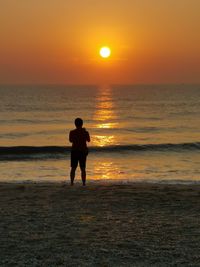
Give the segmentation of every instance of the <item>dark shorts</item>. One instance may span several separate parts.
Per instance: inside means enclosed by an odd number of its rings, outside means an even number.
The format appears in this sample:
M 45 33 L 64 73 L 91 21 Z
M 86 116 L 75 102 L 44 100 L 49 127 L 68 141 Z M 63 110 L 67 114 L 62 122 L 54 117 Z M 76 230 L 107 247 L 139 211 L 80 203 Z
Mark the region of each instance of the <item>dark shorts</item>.
M 86 166 L 86 161 L 87 155 L 88 153 L 80 151 L 71 151 L 71 167 L 76 168 L 78 165 L 79 162 L 79 166 L 82 168 L 85 168 Z

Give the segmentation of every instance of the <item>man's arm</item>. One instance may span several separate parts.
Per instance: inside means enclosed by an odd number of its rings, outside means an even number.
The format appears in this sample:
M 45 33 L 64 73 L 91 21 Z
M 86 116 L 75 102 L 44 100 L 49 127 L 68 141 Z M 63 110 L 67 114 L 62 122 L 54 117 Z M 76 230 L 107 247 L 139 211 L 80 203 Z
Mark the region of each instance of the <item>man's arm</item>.
M 69 141 L 72 143 L 73 142 L 72 133 L 70 130 L 69 137 Z
M 87 142 L 90 142 L 90 137 L 89 132 L 86 131 L 86 138 Z

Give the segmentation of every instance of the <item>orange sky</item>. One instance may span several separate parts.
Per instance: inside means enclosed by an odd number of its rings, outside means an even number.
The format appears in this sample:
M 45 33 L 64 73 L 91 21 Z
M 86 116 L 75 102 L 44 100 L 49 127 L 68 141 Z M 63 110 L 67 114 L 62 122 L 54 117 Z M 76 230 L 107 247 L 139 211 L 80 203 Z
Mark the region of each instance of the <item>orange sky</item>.
M 0 11 L 0 83 L 126 83 L 200 83 L 200 0 L 100 0 L 42 0 L 2 0 Z M 112 57 L 108 60 L 101 60 L 97 51 L 103 45 L 108 45 L 112 50 Z

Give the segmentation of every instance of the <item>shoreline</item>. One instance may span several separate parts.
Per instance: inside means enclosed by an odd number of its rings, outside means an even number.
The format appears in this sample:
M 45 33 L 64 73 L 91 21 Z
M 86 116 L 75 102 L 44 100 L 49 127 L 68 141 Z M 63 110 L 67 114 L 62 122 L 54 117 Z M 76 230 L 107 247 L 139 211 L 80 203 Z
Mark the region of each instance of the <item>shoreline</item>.
M 143 180 L 134 180 L 110 179 L 102 180 L 104 179 L 93 180 L 89 180 L 89 178 L 86 182 L 86 187 L 91 186 L 128 186 L 147 185 L 151 186 L 155 185 L 162 186 L 199 186 L 200 188 L 200 180 L 155 180 L 151 179 L 150 181 L 149 179 Z M 37 186 L 42 185 L 49 186 L 47 185 L 64 186 L 70 186 L 70 179 L 66 180 L 36 180 L 30 180 L 26 179 L 28 180 L 7 180 L 9 181 L 0 180 L 0 186 L 5 185 L 35 185 Z M 81 179 L 75 179 L 74 186 L 74 187 L 83 185 Z
M 82 181 L 80 180 L 75 181 L 73 186 L 70 185 L 70 181 L 42 181 L 30 181 L 27 180 L 23 181 L 17 181 L 9 182 L 0 181 L 0 191 L 2 188 L 9 189 L 14 189 L 21 188 L 22 185 L 26 189 L 32 188 L 37 189 L 44 188 L 48 189 L 49 188 L 53 190 L 53 188 L 57 189 L 61 188 L 62 189 L 72 189 L 81 190 L 82 187 L 84 191 L 85 190 L 98 189 L 102 190 L 105 189 L 120 188 L 125 190 L 124 193 L 126 193 L 126 189 L 140 189 L 151 190 L 158 189 L 162 190 L 167 189 L 171 190 L 188 189 L 196 191 L 196 190 L 200 192 L 200 181 L 194 181 L 190 183 L 190 181 L 185 181 L 181 180 L 179 184 L 177 181 L 167 181 L 167 183 L 162 181 L 158 182 L 158 181 L 130 181 L 105 180 L 105 181 L 100 180 L 96 181 L 95 180 L 86 182 L 86 186 L 82 186 Z
M 200 185 L 176 185 L 137 183 L 124 185 L 120 184 L 89 184 L 85 187 L 77 183 L 73 186 L 56 183 L 37 183 L 17 184 L 0 182 L 0 201 L 1 205 L 0 214 L 1 218 L 0 225 L 1 232 L 0 239 L 0 266 L 12 265 L 19 266 L 173 266 L 198 266 L 200 261 L 199 249 L 200 245 L 200 221 L 199 217 L 200 211 Z

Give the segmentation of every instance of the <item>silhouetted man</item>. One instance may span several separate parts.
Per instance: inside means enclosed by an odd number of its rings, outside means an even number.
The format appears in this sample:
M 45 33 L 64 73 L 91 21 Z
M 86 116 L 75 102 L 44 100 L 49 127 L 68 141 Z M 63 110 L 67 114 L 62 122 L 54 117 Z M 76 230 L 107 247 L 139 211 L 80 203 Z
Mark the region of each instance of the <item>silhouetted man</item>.
M 81 118 L 77 118 L 76 117 L 75 122 L 76 129 L 70 131 L 69 136 L 69 140 L 72 144 L 71 153 L 71 170 L 70 175 L 71 181 L 71 185 L 73 185 L 75 176 L 75 172 L 79 162 L 79 164 L 81 171 L 81 176 L 83 184 L 85 187 L 86 179 L 86 160 L 88 153 L 87 142 L 90 142 L 90 137 L 88 131 L 87 132 L 85 128 L 82 128 L 83 124 L 83 120 Z

